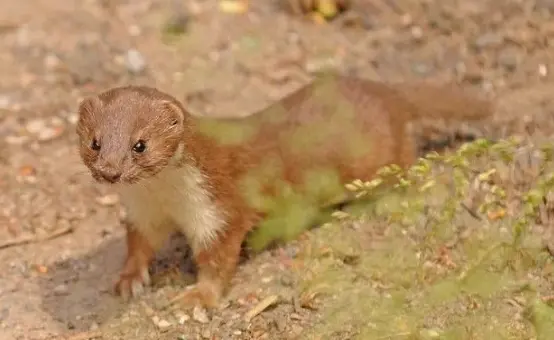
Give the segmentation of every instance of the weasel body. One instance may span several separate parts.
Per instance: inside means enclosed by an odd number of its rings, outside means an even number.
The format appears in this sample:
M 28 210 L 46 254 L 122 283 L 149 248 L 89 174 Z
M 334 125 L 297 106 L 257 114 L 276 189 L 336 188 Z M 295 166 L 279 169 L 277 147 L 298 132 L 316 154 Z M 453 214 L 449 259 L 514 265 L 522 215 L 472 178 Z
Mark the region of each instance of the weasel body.
M 122 296 L 138 295 L 149 282 L 148 266 L 156 251 L 174 230 L 181 232 L 188 238 L 198 270 L 197 284 L 183 297 L 186 301 L 212 307 L 218 303 L 235 271 L 242 243 L 247 233 L 264 220 L 268 213 L 263 207 L 264 198 L 276 196 L 284 183 L 299 192 L 309 193 L 309 182 L 319 173 L 332 173 L 341 184 L 356 179 L 369 180 L 380 167 L 393 163 L 406 168 L 417 159 L 415 139 L 410 129 L 413 123 L 422 119 L 438 119 L 458 121 L 479 121 L 487 118 L 494 112 L 491 104 L 459 89 L 426 84 L 412 85 L 389 85 L 355 78 L 330 76 L 320 78 L 263 110 L 245 118 L 210 118 L 192 116 L 177 99 L 154 88 L 139 86 L 130 86 L 114 88 L 86 99 L 80 104 L 77 132 L 80 137 L 80 156 L 96 180 L 116 186 L 128 213 L 125 223 L 127 230 L 127 258 L 116 288 Z M 344 192 L 342 186 L 336 186 L 316 198 L 321 204 Z

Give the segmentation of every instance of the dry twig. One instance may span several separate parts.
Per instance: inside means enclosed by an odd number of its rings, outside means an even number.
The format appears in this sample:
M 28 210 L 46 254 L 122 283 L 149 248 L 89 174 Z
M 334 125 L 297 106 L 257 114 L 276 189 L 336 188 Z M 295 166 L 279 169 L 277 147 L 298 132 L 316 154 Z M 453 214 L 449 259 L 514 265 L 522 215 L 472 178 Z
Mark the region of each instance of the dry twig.
M 53 231 L 44 236 L 25 236 L 8 240 L 0 243 L 0 249 L 4 249 L 16 246 L 39 242 L 53 239 L 70 233 L 74 230 L 73 226 L 66 226 Z
M 256 316 L 271 306 L 275 304 L 279 301 L 279 296 L 277 295 L 271 295 L 264 299 L 248 312 L 244 315 L 245 321 L 249 321 Z

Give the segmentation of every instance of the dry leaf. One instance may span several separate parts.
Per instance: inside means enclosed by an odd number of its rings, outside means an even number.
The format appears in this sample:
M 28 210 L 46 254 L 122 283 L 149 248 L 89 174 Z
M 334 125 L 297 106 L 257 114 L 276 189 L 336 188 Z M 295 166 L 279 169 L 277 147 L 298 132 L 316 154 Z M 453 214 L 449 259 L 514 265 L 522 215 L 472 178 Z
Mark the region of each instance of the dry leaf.
M 248 9 L 248 5 L 247 1 L 229 0 L 221 0 L 219 3 L 219 7 L 222 12 L 227 13 L 234 14 L 238 14 L 245 13 Z
M 326 22 L 326 20 L 322 14 L 318 12 L 313 12 L 309 14 L 309 16 L 312 21 L 317 24 L 325 24 Z
M 488 215 L 489 220 L 497 220 L 502 218 L 506 215 L 506 211 L 503 209 L 499 209 L 495 211 L 489 211 L 487 215 Z
M 317 10 L 324 18 L 329 19 L 335 17 L 338 13 L 339 10 L 337 4 L 335 0 L 320 0 L 317 5 Z

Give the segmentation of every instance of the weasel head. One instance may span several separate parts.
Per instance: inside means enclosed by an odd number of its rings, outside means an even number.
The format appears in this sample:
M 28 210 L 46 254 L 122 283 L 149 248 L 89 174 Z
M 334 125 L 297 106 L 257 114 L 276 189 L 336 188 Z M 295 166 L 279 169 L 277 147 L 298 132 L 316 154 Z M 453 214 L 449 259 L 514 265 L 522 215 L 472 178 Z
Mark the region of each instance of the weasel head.
M 179 101 L 169 95 L 154 88 L 142 86 L 124 86 L 110 89 L 97 95 L 86 98 L 80 103 L 78 110 L 79 117 L 76 130 L 79 137 L 79 151 L 81 159 L 97 182 L 116 184 L 132 184 L 152 177 L 170 165 L 173 157 L 178 155 L 187 128 L 188 114 Z

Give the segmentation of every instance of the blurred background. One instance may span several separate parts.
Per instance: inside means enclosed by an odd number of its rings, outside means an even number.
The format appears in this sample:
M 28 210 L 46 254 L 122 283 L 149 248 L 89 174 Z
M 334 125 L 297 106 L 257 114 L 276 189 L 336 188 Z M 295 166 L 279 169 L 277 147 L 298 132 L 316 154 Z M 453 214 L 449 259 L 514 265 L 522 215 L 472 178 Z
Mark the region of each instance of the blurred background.
M 330 69 L 376 80 L 458 82 L 496 98 L 500 108 L 492 129 L 537 140 L 548 138 L 554 132 L 552 82 L 554 22 L 554 0 L 132 0 L 130 0 L 4 0 L 0 12 L 0 269 L 0 339 L 59 339 L 78 332 L 78 339 L 301 339 L 320 319 L 319 311 L 295 298 L 301 289 L 296 261 L 300 246 L 294 242 L 256 257 L 242 266 L 229 300 L 223 310 L 212 316 L 201 311 L 158 314 L 153 306 L 180 289 L 172 263 L 161 269 L 165 274 L 158 290 L 128 308 L 110 294 L 112 280 L 116 278 L 125 249 L 118 222 L 117 195 L 95 185 L 77 157 L 75 128 L 77 103 L 84 96 L 117 85 L 132 83 L 153 85 L 176 96 L 194 113 L 210 115 L 248 115 L 309 81 L 314 72 Z M 275 291 L 290 299 L 247 323 L 241 316 Z M 388 324 L 398 340 L 413 333 L 396 321 L 377 317 L 370 322 Z M 350 339 L 359 333 L 346 321 L 342 331 L 319 339 Z M 506 320 L 511 320 L 517 312 L 501 310 Z M 521 321 L 522 337 L 528 329 L 526 321 Z M 465 334 L 458 339 L 482 339 Z M 179 248 L 176 257 L 187 254 Z

